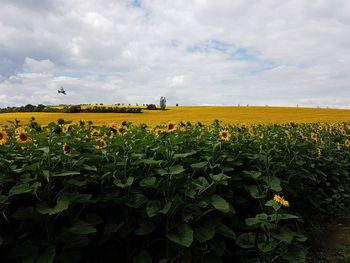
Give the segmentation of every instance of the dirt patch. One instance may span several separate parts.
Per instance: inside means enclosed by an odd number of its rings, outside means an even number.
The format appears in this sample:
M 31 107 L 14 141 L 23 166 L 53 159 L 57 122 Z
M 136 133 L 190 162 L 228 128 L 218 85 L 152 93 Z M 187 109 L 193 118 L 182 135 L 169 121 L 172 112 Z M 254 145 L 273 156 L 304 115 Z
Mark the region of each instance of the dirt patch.
M 322 255 L 325 257 L 323 262 L 336 263 L 350 263 L 350 214 L 343 217 L 331 224 L 327 224 L 322 232 L 321 241 L 320 239 L 322 249 L 323 251 Z

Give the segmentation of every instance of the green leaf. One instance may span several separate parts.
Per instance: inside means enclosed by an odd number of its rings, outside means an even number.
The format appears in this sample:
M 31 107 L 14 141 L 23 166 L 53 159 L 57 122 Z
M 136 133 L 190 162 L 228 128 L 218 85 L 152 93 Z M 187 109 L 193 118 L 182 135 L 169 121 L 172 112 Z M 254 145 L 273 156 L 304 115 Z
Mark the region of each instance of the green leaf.
M 265 197 L 265 195 L 264 194 L 260 194 L 260 193 L 259 189 L 257 185 L 248 185 L 246 186 L 245 187 L 245 188 L 250 194 L 254 199 L 260 199 Z
M 15 185 L 10 189 L 9 193 L 9 197 L 16 195 L 24 194 L 27 193 L 31 193 L 33 191 L 32 187 L 30 187 L 28 183 L 20 183 Z
M 274 191 L 279 192 L 282 190 L 280 183 L 280 179 L 278 177 L 274 176 L 266 176 L 264 179 L 264 180 L 267 184 L 267 185 L 270 189 Z
M 140 186 L 147 188 L 154 188 L 156 184 L 156 177 L 147 177 L 143 179 L 140 182 Z
M 282 205 L 274 200 L 270 200 L 266 202 L 265 206 L 268 206 L 273 207 L 274 210 L 277 211 L 281 208 Z
M 142 205 L 147 202 L 147 197 L 142 194 L 136 194 L 130 197 L 130 201 L 126 203 L 126 205 L 133 208 L 137 208 L 141 206 Z
M 8 198 L 8 196 L 4 195 L 0 195 L 0 204 L 8 204 L 9 203 Z
M 180 153 L 174 154 L 173 158 L 177 159 L 178 158 L 184 158 L 188 157 L 197 153 L 197 151 L 189 151 L 191 152 L 184 153 Z
M 82 167 L 83 170 L 97 172 L 98 171 L 96 166 L 91 166 L 86 164 L 85 163 Z
M 278 240 L 283 241 L 289 244 L 291 243 L 294 237 L 294 232 L 289 230 L 290 229 L 284 228 L 280 228 L 279 231 L 279 233 L 273 232 L 270 233 L 272 237 L 273 237 Z
M 186 247 L 190 247 L 193 241 L 193 231 L 191 227 L 189 225 L 185 224 L 180 226 L 177 233 L 171 233 L 167 235 L 168 239 L 182 246 Z
M 257 179 L 263 174 L 259 171 L 249 171 L 245 170 L 247 171 L 243 171 L 244 174 L 249 176 L 250 177 L 254 179 Z
M 226 175 L 222 173 L 219 174 L 211 176 L 212 179 L 215 183 L 227 186 L 228 185 L 228 181 L 232 178 L 231 177 Z
M 260 214 L 258 214 L 253 218 L 247 218 L 245 221 L 245 223 L 249 226 L 253 226 L 258 224 L 267 222 L 268 220 L 268 215 L 264 213 Z
M 156 229 L 156 225 L 155 224 L 151 222 L 146 222 L 148 223 L 142 223 L 139 228 L 135 230 L 135 233 L 138 235 L 147 235 L 151 233 Z
M 199 162 L 197 163 L 191 164 L 191 167 L 196 170 L 197 169 L 201 169 L 207 166 L 208 164 L 208 162 Z
M 201 243 L 211 240 L 214 236 L 216 231 L 215 226 L 213 223 L 206 223 L 205 225 L 199 226 L 195 228 L 194 235 L 195 239 Z
M 251 232 L 247 233 L 244 233 L 240 235 L 237 239 L 236 244 L 241 247 L 244 248 L 253 248 L 255 247 L 256 235 L 255 233 Z
M 152 217 L 153 217 L 158 214 L 161 209 L 161 204 L 159 200 L 151 200 L 153 201 L 148 201 L 146 208 L 147 215 L 151 218 Z
M 211 203 L 214 207 L 215 208 L 220 211 L 226 213 L 230 211 L 230 206 L 229 204 L 226 200 L 221 197 L 217 195 L 212 195 L 210 199 L 211 201 Z
M 172 205 L 172 203 L 173 202 L 170 201 L 166 202 L 163 208 L 163 210 L 162 208 L 159 212 L 163 214 L 167 214 L 169 211 Z
M 185 170 L 182 165 L 176 165 L 171 167 L 170 166 L 169 173 L 169 174 L 174 175 L 179 174 L 185 171 Z
M 87 222 L 80 220 L 78 221 L 76 221 L 70 229 L 69 227 L 69 231 L 76 234 L 85 234 L 96 233 L 97 231 L 95 227 Z
M 62 196 L 58 198 L 57 203 L 54 207 L 50 207 L 43 203 L 40 203 L 37 208 L 37 211 L 42 214 L 46 214 L 51 215 L 56 214 L 68 209 L 70 202 L 70 201 L 69 197 L 65 196 Z
M 265 253 L 269 252 L 273 250 L 278 246 L 279 242 L 280 241 L 273 239 L 272 241 L 271 239 L 268 241 L 259 242 L 258 245 L 259 250 Z
M 58 173 L 55 173 L 51 175 L 54 177 L 64 177 L 74 175 L 80 175 L 80 172 L 78 171 L 68 171 L 66 172 L 56 174 Z
M 221 223 L 217 225 L 216 228 L 217 233 L 218 233 L 224 236 L 232 239 L 236 239 L 237 238 L 236 235 L 233 230 L 224 224 L 222 223 Z

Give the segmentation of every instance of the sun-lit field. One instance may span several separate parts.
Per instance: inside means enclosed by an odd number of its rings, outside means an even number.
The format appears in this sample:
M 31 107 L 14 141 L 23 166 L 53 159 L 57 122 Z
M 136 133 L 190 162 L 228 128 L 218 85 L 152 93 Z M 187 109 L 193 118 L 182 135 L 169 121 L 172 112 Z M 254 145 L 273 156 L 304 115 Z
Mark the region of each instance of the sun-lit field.
M 350 110 L 340 109 L 331 109 L 279 107 L 258 107 L 202 106 L 185 106 L 181 107 L 168 107 L 168 110 L 163 111 L 159 110 L 155 111 L 147 110 L 143 110 L 143 113 L 139 114 L 107 113 L 14 113 L 6 113 L 0 114 L 0 124 L 6 124 L 8 120 L 17 119 L 26 124 L 33 115 L 39 123 L 44 124 L 55 121 L 59 118 L 74 121 L 78 121 L 82 119 L 91 120 L 96 124 L 105 124 L 113 122 L 121 122 L 125 120 L 130 121 L 136 124 L 141 123 L 145 123 L 151 125 L 157 124 L 162 122 L 175 121 L 190 121 L 195 122 L 199 121 L 207 124 L 211 123 L 216 119 L 220 120 L 224 123 L 262 123 L 313 122 L 341 122 L 350 120 Z

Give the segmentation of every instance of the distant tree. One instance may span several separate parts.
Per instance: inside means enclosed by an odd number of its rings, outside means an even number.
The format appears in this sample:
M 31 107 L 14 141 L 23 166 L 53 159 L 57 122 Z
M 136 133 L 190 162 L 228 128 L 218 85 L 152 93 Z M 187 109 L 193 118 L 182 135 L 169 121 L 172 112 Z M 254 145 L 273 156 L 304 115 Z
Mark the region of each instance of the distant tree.
M 180 104 L 176 103 L 176 107 L 180 106 L 178 105 Z
M 163 110 L 165 110 L 166 106 L 166 98 L 162 96 L 160 99 L 160 108 Z

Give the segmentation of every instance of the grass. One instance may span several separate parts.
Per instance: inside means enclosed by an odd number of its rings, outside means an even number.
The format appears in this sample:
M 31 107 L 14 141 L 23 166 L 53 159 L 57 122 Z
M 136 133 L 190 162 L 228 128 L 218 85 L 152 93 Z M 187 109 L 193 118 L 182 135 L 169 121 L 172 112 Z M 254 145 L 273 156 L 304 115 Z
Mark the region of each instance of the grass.
M 298 123 L 305 122 L 340 122 L 350 120 L 350 110 L 340 109 L 331 109 L 284 107 L 253 107 L 215 106 L 185 106 L 181 107 L 168 107 L 169 110 L 163 111 L 158 110 L 156 111 L 144 110 L 142 114 L 101 113 L 8 113 L 0 114 L 0 124 L 6 124 L 8 120 L 17 119 L 26 124 L 33 115 L 39 123 L 46 124 L 59 118 L 72 121 L 78 121 L 82 119 L 91 120 L 97 125 L 106 124 L 113 122 L 121 122 L 125 120 L 130 121 L 136 124 L 145 123 L 150 125 L 154 125 L 161 122 L 176 121 L 182 121 L 180 120 L 195 122 L 199 121 L 205 124 L 210 124 L 216 119 L 223 121 L 223 123 L 262 123 L 266 124 L 271 123 L 283 123 L 294 122 Z

